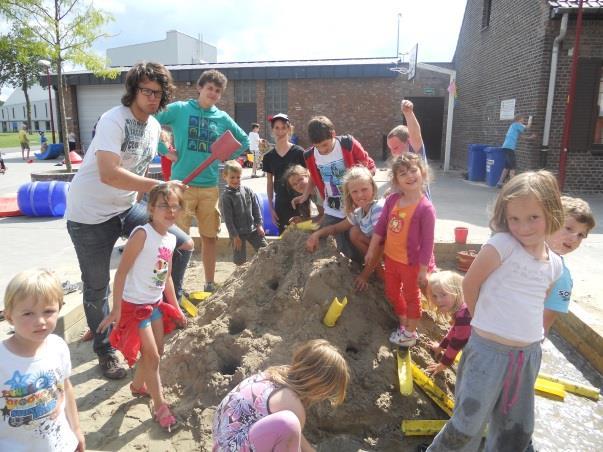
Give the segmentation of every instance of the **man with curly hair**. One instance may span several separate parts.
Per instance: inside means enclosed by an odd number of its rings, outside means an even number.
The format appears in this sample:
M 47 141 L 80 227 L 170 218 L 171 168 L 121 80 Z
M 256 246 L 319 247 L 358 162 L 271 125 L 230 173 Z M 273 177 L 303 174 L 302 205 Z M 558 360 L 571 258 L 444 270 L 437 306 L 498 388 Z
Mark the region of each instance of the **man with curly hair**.
M 157 150 L 161 127 L 153 115 L 168 104 L 174 89 L 170 72 L 161 64 L 148 62 L 136 64 L 127 74 L 122 104 L 105 112 L 98 121 L 95 134 L 79 170 L 71 183 L 66 209 L 67 229 L 76 250 L 83 282 L 83 302 L 88 325 L 93 336 L 93 348 L 99 359 L 99 364 L 104 377 L 112 379 L 120 379 L 126 377 L 126 370 L 120 363 L 109 341 L 109 329 L 98 333 L 99 324 L 109 312 L 108 300 L 110 275 L 110 258 L 118 237 L 128 237 L 136 226 L 145 224 L 148 220 L 146 202 L 137 202 L 137 194 L 149 192 L 159 181 L 145 176 L 147 169 Z M 177 250 L 173 253 L 172 276 L 177 296 L 181 293 L 184 273 L 194 246 L 191 238 L 175 226 L 169 230 L 177 237 Z

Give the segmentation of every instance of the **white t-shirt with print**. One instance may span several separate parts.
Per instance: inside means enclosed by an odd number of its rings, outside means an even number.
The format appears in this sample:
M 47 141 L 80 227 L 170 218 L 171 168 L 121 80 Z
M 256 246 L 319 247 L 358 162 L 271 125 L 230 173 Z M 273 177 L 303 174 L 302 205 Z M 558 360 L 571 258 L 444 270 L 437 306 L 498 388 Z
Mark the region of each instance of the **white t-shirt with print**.
M 339 140 L 335 140 L 335 145 L 332 151 L 327 155 L 320 154 L 316 148 L 313 149 L 315 162 L 324 183 L 323 206 L 326 214 L 342 219 L 346 217 L 343 204 L 343 177 L 346 171 L 345 164 L 341 147 Z
M 87 224 L 99 224 L 129 209 L 135 202 L 137 192 L 119 189 L 101 182 L 97 160 L 96 151 L 107 151 L 117 154 L 121 160 L 121 167 L 142 177 L 156 153 L 161 128 L 157 120 L 151 115 L 145 124 L 137 120 L 129 108 L 122 105 L 113 108 L 104 113 L 98 121 L 95 136 L 90 145 L 82 163 L 70 186 L 65 215 L 66 220 Z
M 79 442 L 70 427 L 65 412 L 65 403 L 64 380 L 70 377 L 71 369 L 70 355 L 66 342 L 58 336 L 50 334 L 34 357 L 24 357 L 16 355 L 7 349 L 4 342 L 0 342 L 0 413 L 0 451 L 23 452 L 42 451 L 57 452 L 74 451 Z M 58 407 L 58 417 L 53 415 Z
M 489 333 L 517 342 L 532 343 L 542 340 L 544 336 L 543 325 L 543 311 L 547 291 L 561 275 L 563 266 L 561 258 L 548 249 L 549 260 L 538 260 L 527 252 L 520 243 L 510 233 L 497 233 L 485 243 L 494 247 L 500 256 L 501 265 L 491 273 L 481 286 L 471 325 Z
M 131 232 L 130 238 L 138 229 L 142 229 L 147 233 L 144 245 L 127 275 L 123 293 L 123 299 L 131 303 L 140 304 L 151 304 L 160 300 L 169 274 L 168 269 L 176 243 L 176 236 L 169 232 L 162 236 L 153 227 L 149 223 L 137 227 Z

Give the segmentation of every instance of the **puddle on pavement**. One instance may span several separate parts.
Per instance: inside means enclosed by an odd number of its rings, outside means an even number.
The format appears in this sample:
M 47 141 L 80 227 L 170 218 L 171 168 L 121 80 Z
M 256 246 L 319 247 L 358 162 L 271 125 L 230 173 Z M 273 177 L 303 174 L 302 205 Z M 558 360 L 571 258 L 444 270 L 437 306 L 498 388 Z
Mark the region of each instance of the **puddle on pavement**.
M 589 451 L 602 450 L 603 438 L 603 397 L 596 401 L 566 392 L 564 402 L 547 399 L 536 395 L 536 409 L 535 416 L 536 422 L 534 436 L 535 449 L 541 452 L 564 451 L 572 450 Z M 554 376 L 593 386 L 600 389 L 603 387 L 603 376 L 599 373 L 574 349 L 565 342 L 560 336 L 553 332 L 551 336 L 551 340 L 547 339 L 543 344 L 543 354 L 541 371 Z

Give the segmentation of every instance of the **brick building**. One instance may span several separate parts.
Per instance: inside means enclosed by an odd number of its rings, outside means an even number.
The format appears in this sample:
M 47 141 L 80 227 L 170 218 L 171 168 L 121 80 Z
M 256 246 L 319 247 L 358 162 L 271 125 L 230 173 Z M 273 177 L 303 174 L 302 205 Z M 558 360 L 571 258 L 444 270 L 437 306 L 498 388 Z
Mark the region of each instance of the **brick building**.
M 226 111 L 248 132 L 250 122 L 259 122 L 261 126 L 260 135 L 269 138 L 267 117 L 278 112 L 288 112 L 301 145 L 309 146 L 305 126 L 312 116 L 320 114 L 328 116 L 333 122 L 338 133 L 352 133 L 377 160 L 383 157 L 384 137 L 394 126 L 401 123 L 400 102 L 401 98 L 409 98 L 415 102 L 418 117 L 422 124 L 428 154 L 431 159 L 439 160 L 444 146 L 445 109 L 449 76 L 419 69 L 415 79 L 409 82 L 407 76 L 391 70 L 402 65 L 394 58 L 373 59 L 292 61 L 240 63 L 215 63 L 168 66 L 177 84 L 176 99 L 181 100 L 197 97 L 196 82 L 203 70 L 214 68 L 220 70 L 228 77 L 229 83 L 218 107 Z M 121 76 L 114 80 L 99 79 L 89 72 L 74 72 L 66 74 L 66 114 L 69 128 L 73 127 L 80 138 L 82 150 L 90 144 L 92 127 L 100 115 L 109 108 L 120 103 L 127 68 L 122 68 Z M 451 68 L 451 63 L 430 63 Z
M 514 112 L 533 116 L 533 139 L 521 138 L 517 151 L 519 170 L 542 168 L 558 173 L 561 146 L 576 30 L 577 0 L 561 1 L 531 0 L 468 0 L 454 58 L 454 66 L 457 71 L 458 101 L 455 109 L 451 161 L 457 167 L 465 168 L 468 144 L 481 143 L 500 146 L 511 120 L 500 120 L 502 103 L 507 106 L 514 101 Z M 577 86 L 566 168 L 565 189 L 595 192 L 603 192 L 603 80 L 601 70 L 603 59 L 603 8 L 603 2 L 584 1 L 583 27 L 580 38 Z M 554 74 L 556 78 L 550 118 L 550 134 L 546 133 L 546 111 L 555 40 L 558 36 L 558 58 Z

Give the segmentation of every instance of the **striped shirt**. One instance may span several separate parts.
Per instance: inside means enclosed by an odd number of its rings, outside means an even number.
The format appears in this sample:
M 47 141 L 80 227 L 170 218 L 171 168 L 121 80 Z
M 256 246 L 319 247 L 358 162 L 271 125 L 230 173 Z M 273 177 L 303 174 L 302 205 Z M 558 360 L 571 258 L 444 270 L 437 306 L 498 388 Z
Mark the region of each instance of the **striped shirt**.
M 449 331 L 444 339 L 440 342 L 439 347 L 445 350 L 444 354 L 440 361 L 443 364 L 449 367 L 454 361 L 456 356 L 464 347 L 468 341 L 471 333 L 471 317 L 467 306 L 463 303 L 460 309 L 455 313 L 453 326 Z
M 348 220 L 351 224 L 359 227 L 362 233 L 368 237 L 372 236 L 374 225 L 378 223 L 385 200 L 381 199 L 372 201 L 366 214 L 363 212 L 362 208 L 358 207 L 348 216 Z

